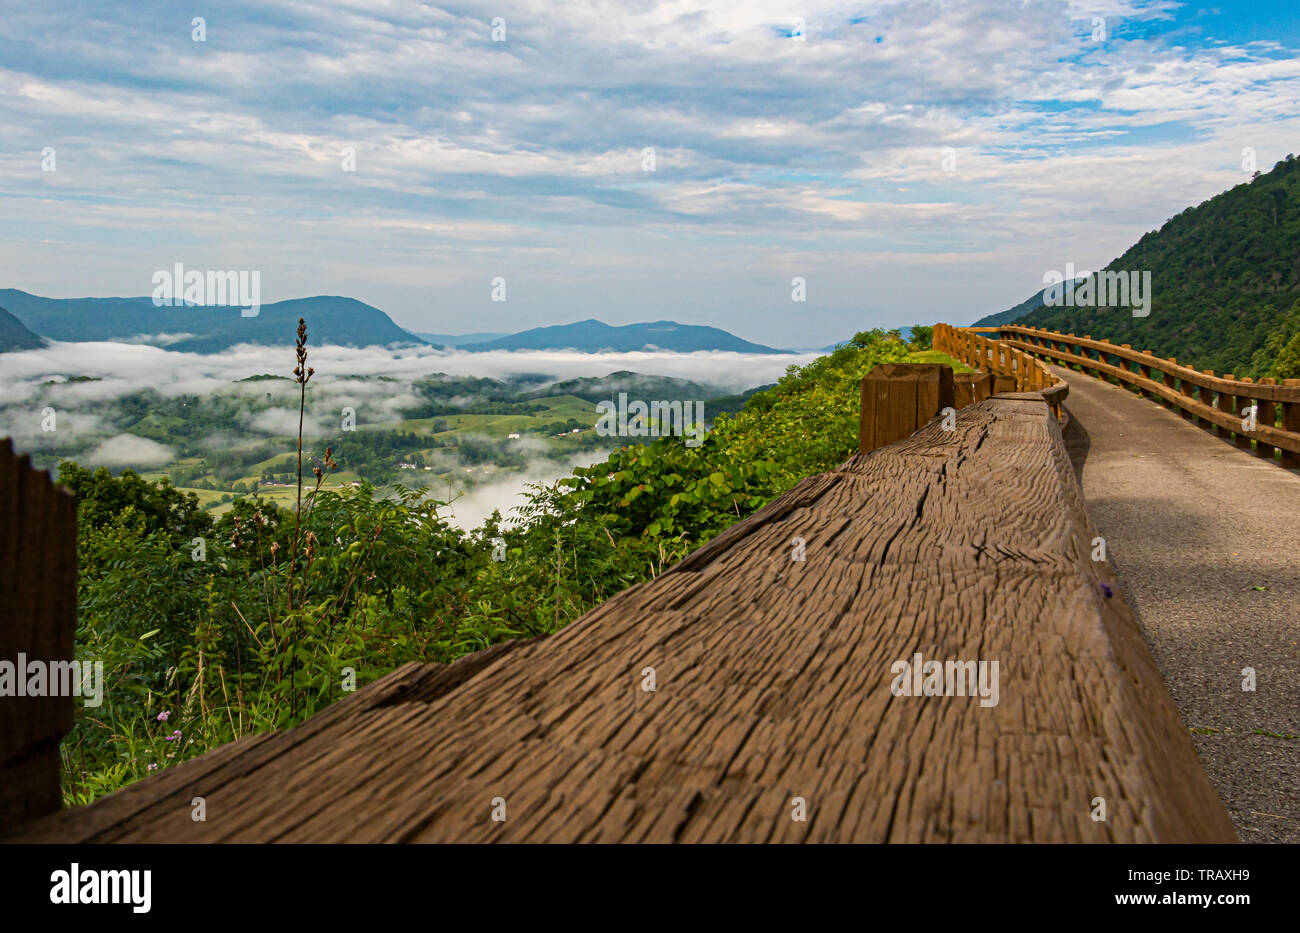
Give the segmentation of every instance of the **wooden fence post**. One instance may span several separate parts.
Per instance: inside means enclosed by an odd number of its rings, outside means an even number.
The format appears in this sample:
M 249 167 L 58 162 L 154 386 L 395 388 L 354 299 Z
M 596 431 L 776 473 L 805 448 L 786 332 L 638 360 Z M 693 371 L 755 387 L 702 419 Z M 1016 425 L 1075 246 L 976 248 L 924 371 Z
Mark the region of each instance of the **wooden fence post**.
M 1163 371 L 1163 380 L 1166 387 L 1172 390 L 1177 390 L 1176 378 L 1171 370 L 1167 369 Z M 1165 407 L 1171 410 L 1177 410 L 1182 417 L 1187 418 L 1187 413 L 1178 407 L 1176 403 L 1164 398 L 1163 403 Z M 1169 364 L 1177 364 L 1177 358 L 1168 358 Z
M 953 375 L 954 385 L 954 407 L 958 409 L 986 400 L 993 394 L 993 387 L 994 377 L 992 373 L 963 373 Z
M 1207 406 L 1211 407 L 1215 407 L 1214 390 L 1203 387 L 1198 387 L 1197 392 L 1198 401 Z M 1209 427 L 1217 435 L 1221 433 L 1220 429 L 1204 418 L 1199 418 L 1195 421 L 1202 426 Z M 1202 374 L 1213 377 L 1214 373 L 1213 369 L 1202 370 Z
M 1276 405 L 1274 401 L 1261 399 L 1256 402 L 1257 407 L 1256 416 L 1257 424 L 1273 428 L 1276 422 Z M 1271 460 L 1275 457 L 1276 447 L 1257 441 L 1255 449 L 1257 455 L 1263 458 Z M 1260 385 L 1276 385 L 1276 380 L 1272 378 L 1264 378 L 1260 380 Z
M 1284 431 L 1300 433 L 1300 401 L 1289 401 L 1283 403 L 1282 425 Z M 1289 451 L 1283 450 L 1281 460 L 1282 466 L 1292 469 L 1300 469 L 1300 454 Z M 1283 379 L 1283 386 L 1300 386 L 1300 379 Z
M 1005 393 L 1014 393 L 1016 389 L 1014 377 L 1004 374 L 993 374 L 993 382 L 992 391 L 994 395 Z
M 1253 399 L 1248 396 L 1235 395 L 1235 410 L 1239 421 L 1245 418 L 1247 409 L 1253 404 Z M 1235 445 L 1240 449 L 1250 450 L 1252 446 L 1251 436 L 1243 430 L 1235 433 Z M 1241 381 L 1248 385 L 1253 383 L 1253 379 L 1245 376 Z
M 1233 414 L 1233 396 L 1225 391 L 1219 391 L 1215 406 L 1220 411 L 1230 415 Z M 1233 432 L 1228 429 L 1215 425 L 1215 434 L 1222 437 L 1229 438 L 1233 437 Z M 1229 380 L 1235 379 L 1234 374 L 1224 374 L 1221 378 Z
M 1181 381 L 1181 394 L 1185 396 L 1190 400 L 1195 400 L 1198 390 L 1195 385 L 1185 380 Z M 1199 425 L 1200 420 L 1193 412 L 1183 408 L 1182 413 L 1184 418 L 1188 420 L 1194 425 Z
M 861 382 L 860 452 L 865 453 L 910 436 L 931 420 L 945 407 L 955 407 L 953 373 L 951 367 L 934 364 L 878 364 Z
M 48 474 L 31 468 L 28 457 L 15 457 L 10 439 L 0 440 L 0 599 L 0 662 L 13 663 L 16 680 L 20 664 L 45 664 L 47 684 L 57 662 L 72 662 L 77 614 L 77 552 L 75 500 L 66 490 L 53 484 Z M 59 742 L 73 724 L 73 696 L 29 696 L 0 697 L 0 832 L 61 807 Z
M 1138 375 L 1150 381 L 1152 377 L 1152 367 L 1150 363 L 1146 361 L 1138 361 Z M 1151 400 L 1160 401 L 1159 397 L 1149 389 L 1144 387 L 1139 390 L 1142 397 Z M 1155 356 L 1150 349 L 1141 352 L 1150 359 Z

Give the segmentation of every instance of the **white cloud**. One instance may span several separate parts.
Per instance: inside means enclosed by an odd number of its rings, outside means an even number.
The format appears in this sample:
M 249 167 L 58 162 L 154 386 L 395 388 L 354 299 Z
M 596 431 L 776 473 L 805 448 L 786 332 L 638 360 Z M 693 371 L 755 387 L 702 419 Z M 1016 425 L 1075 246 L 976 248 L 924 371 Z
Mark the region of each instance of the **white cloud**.
M 561 379 L 602 376 L 622 370 L 694 380 L 738 391 L 777 379 L 789 365 L 809 362 L 816 354 L 747 354 L 724 352 L 675 353 L 671 352 L 585 353 L 574 351 L 496 351 L 480 353 L 435 350 L 428 347 L 393 350 L 322 346 L 311 348 L 309 362 L 317 370 L 308 387 L 308 399 L 314 413 L 346 405 L 372 413 L 371 420 L 387 420 L 420 401 L 406 382 L 440 374 L 495 378 L 539 373 Z M 148 388 L 167 396 L 229 390 L 257 395 L 269 392 L 286 406 L 270 410 L 254 428 L 277 433 L 291 421 L 297 433 L 296 384 L 282 381 L 231 384 L 249 376 L 282 371 L 292 364 L 292 348 L 240 345 L 224 353 L 208 355 L 176 352 L 146 345 L 54 342 L 46 348 L 4 354 L 5 367 L 0 373 L 0 398 L 7 400 L 33 399 L 43 390 L 71 405 L 105 400 Z M 69 383 L 40 388 L 38 384 L 57 374 L 93 375 L 101 381 Z M 387 376 L 397 381 L 361 382 L 351 376 Z
M 102 465 L 109 467 L 147 467 L 164 465 L 174 458 L 174 452 L 164 445 L 148 439 L 126 434 L 120 434 L 106 440 L 81 458 L 83 466 L 88 468 Z
M 816 300 L 839 306 L 870 292 L 861 325 L 928 320 L 948 308 L 940 274 L 950 254 L 1016 250 L 1033 229 L 1030 270 L 991 266 L 963 284 L 981 313 L 1037 283 L 1032 271 L 1091 242 L 1104 261 L 1182 208 L 1233 184 L 1242 146 L 1257 148 L 1263 169 L 1292 149 L 1300 129 L 1300 61 L 1281 41 L 1215 46 L 1173 20 L 1180 4 L 1137 0 L 970 0 L 960 3 L 807 1 L 793 8 L 783 0 L 586 4 L 504 0 L 450 11 L 419 5 L 326 2 L 283 5 L 272 18 L 230 9 L 203 44 L 177 40 L 176 25 L 129 4 L 70 16 L 38 6 L 0 20 L 0 40 L 31 51 L 0 66 L 0 130 L 18 157 L 0 163 L 8 224 L 0 239 L 0 281 L 45 294 L 141 293 L 150 271 L 182 258 L 192 267 L 264 269 L 267 301 L 323 291 L 358 295 L 425 331 L 508 330 L 595 315 L 615 324 L 661 316 L 663 303 L 769 343 L 821 343 L 846 337 L 834 314 L 797 321 L 782 310 L 776 287 L 760 292 L 742 277 L 773 251 L 815 250 Z M 907 278 L 863 269 L 893 250 L 929 255 L 932 274 Z M 486 284 L 496 274 L 510 277 L 511 303 L 491 305 Z M 1107 16 L 1111 37 L 1102 45 L 1085 39 L 1094 15 Z M 55 144 L 60 171 L 41 173 L 38 153 Z M 491 42 L 489 21 L 500 14 L 508 22 L 508 42 Z M 807 21 L 805 43 L 781 36 L 797 14 Z M 944 146 L 959 150 L 957 173 L 938 169 Z M 356 148 L 357 172 L 340 169 L 343 147 Z M 657 171 L 639 170 L 645 146 L 656 148 Z M 1217 16 L 1198 22 L 1212 39 Z

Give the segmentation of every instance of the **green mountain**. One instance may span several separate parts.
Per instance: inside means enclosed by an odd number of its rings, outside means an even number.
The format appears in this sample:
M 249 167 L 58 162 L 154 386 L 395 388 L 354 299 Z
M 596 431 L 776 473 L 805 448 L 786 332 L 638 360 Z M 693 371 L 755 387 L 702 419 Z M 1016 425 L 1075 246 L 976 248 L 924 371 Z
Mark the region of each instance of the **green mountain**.
M 1022 302 L 1005 311 L 989 315 L 975 322 L 975 326 L 994 326 L 1013 323 L 1022 317 L 1044 306 L 1044 295 L 1043 290 L 1039 290 Z M 1076 279 L 1076 283 L 1082 280 Z
M 611 326 L 590 318 L 573 324 L 535 328 L 494 340 L 461 345 L 459 349 L 476 352 L 495 350 L 557 350 L 570 349 L 586 352 L 614 351 L 627 352 L 651 349 L 681 352 L 704 351 L 726 351 L 746 353 L 786 353 L 790 352 L 752 343 L 720 329 L 706 326 L 686 325 L 671 321 L 661 321 L 620 326 Z
M 1202 368 L 1254 378 L 1298 376 L 1289 369 L 1300 366 L 1300 162 L 1290 155 L 1271 170 L 1176 215 L 1157 231 L 1149 232 L 1103 271 L 1151 271 L 1153 295 L 1150 316 L 1135 319 L 1127 309 L 1087 307 L 1044 307 L 1041 299 L 1015 319 L 1020 323 L 1125 343 Z M 1003 324 L 1010 311 L 980 319 L 976 325 Z
M 423 343 L 394 323 L 383 311 L 349 297 L 320 296 L 282 301 L 262 306 L 257 316 L 243 317 L 238 307 L 155 307 L 150 297 L 50 299 L 13 289 L 0 289 L 0 304 L 9 309 L 29 329 L 41 335 L 58 341 L 129 341 L 163 346 L 170 350 L 201 353 L 218 353 L 238 344 L 282 345 L 292 340 L 299 317 L 307 319 L 310 343 L 349 346 L 414 346 Z
M 46 344 L 43 339 L 24 325 L 22 321 L 4 308 L 0 306 L 0 352 L 38 348 Z

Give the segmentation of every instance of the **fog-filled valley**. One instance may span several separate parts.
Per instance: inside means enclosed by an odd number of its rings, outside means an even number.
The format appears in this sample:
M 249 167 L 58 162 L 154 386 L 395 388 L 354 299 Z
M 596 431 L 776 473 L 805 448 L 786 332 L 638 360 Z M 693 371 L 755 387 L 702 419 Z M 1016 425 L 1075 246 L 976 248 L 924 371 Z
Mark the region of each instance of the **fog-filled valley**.
M 338 467 L 325 481 L 327 488 L 367 482 L 382 490 L 398 483 L 449 503 L 448 518 L 469 529 L 498 508 L 507 518 L 528 483 L 547 483 L 606 456 L 620 441 L 596 432 L 597 402 L 626 393 L 630 398 L 694 400 L 703 403 L 706 419 L 741 404 L 749 390 L 774 382 L 790 365 L 805 363 L 816 354 L 531 351 L 466 353 L 425 347 L 355 348 L 330 345 L 311 348 L 313 370 L 302 414 L 304 472 L 321 465 L 328 446 Z M 240 496 L 252 494 L 289 506 L 296 491 L 300 389 L 291 374 L 293 355 L 284 348 L 244 345 L 220 354 L 183 353 L 140 343 L 110 342 L 50 343 L 44 347 L 5 354 L 0 380 L 0 430 L 39 467 L 55 471 L 60 460 L 73 460 L 85 468 L 129 469 L 195 493 L 204 508 L 220 515 Z

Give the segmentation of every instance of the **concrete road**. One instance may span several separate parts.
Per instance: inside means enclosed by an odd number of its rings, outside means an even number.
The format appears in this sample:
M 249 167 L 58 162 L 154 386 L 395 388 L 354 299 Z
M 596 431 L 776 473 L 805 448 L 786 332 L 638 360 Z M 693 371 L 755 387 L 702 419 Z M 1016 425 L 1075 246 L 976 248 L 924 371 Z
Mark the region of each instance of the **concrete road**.
M 1300 842 L 1300 564 L 1300 474 L 1262 461 L 1155 403 L 1081 373 L 1055 369 L 1071 385 L 1066 405 L 1072 420 L 1065 437 L 1094 522 L 1107 543 L 1108 554 L 1207 771 L 1244 842 Z M 1256 690 L 1243 690 L 1244 667 L 1255 670 Z

